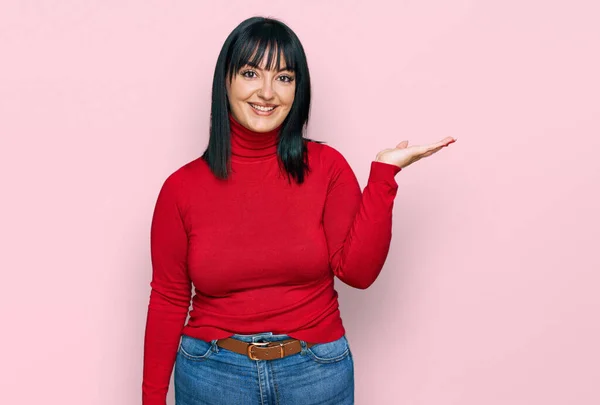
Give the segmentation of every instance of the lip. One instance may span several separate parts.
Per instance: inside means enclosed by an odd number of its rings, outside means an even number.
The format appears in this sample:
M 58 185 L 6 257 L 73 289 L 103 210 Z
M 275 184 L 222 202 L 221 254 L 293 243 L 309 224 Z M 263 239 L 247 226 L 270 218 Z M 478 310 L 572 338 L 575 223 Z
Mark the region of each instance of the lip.
M 278 106 L 277 105 L 269 104 L 249 103 L 248 103 L 250 107 L 254 113 L 260 116 L 269 116 L 273 114 L 276 110 Z M 257 105 L 263 107 L 276 107 L 272 110 L 267 112 L 261 111 L 258 110 L 253 107 L 252 104 Z
M 249 104 L 252 104 L 264 107 L 271 107 L 276 106 L 278 105 L 268 103 L 266 104 L 263 103 L 249 102 Z

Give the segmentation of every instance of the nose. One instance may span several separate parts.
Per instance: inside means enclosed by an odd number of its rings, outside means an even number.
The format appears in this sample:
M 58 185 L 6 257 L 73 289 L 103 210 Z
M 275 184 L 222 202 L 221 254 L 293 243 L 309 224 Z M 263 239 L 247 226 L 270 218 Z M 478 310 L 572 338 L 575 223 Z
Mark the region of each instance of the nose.
M 274 96 L 274 92 L 270 80 L 263 80 L 262 86 L 259 90 L 258 95 L 262 98 L 266 100 L 272 99 Z

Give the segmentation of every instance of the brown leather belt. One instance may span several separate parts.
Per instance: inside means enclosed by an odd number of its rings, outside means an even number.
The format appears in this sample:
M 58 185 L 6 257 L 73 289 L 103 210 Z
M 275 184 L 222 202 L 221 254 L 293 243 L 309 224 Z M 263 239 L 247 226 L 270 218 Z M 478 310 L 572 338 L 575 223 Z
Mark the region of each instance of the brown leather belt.
M 301 352 L 302 348 L 299 340 L 295 339 L 289 339 L 280 341 L 248 343 L 234 338 L 217 339 L 217 345 L 222 348 L 241 354 L 248 356 L 251 360 L 271 360 L 283 358 Z M 311 347 L 315 344 L 306 342 L 307 347 Z

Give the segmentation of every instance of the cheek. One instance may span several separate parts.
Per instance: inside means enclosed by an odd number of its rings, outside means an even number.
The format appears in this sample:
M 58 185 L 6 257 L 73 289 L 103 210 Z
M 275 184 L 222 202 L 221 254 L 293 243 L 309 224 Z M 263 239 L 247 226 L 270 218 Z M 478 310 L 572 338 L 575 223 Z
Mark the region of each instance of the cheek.
M 285 89 L 285 91 L 282 95 L 282 100 L 284 104 L 288 105 L 290 108 L 293 103 L 295 96 L 295 89 L 296 88 L 293 87 Z
M 247 84 L 234 79 L 233 83 L 229 86 L 228 92 L 228 96 L 230 101 L 237 102 L 244 102 L 252 93 L 252 88 Z
M 242 96 L 241 92 L 240 94 L 240 89 L 232 86 L 231 90 L 229 92 L 228 96 L 231 102 L 238 102 Z

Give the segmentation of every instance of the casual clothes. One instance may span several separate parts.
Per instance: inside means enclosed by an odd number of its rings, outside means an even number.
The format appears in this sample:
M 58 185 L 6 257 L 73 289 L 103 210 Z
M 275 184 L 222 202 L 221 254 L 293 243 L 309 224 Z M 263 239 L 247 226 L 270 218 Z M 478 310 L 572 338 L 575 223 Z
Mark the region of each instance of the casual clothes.
M 264 361 L 255 361 L 246 356 L 218 347 L 215 340 L 209 342 L 183 335 L 180 349 L 177 355 L 174 374 L 175 401 L 177 405 L 259 405 L 270 404 L 293 405 L 354 405 L 354 364 L 348 342 L 345 335 L 332 342 L 315 345 L 307 349 L 304 341 L 302 353 L 280 359 Z M 233 335 L 234 338 L 247 342 L 270 342 L 288 339 L 288 335 L 275 335 L 271 333 L 250 335 Z
M 393 203 L 398 187 L 394 177 L 401 169 L 396 165 L 372 161 L 367 186 L 362 193 L 355 175 L 345 158 L 332 146 L 307 141 L 309 171 L 302 186 L 290 181 L 279 168 L 277 155 L 278 129 L 268 133 L 255 133 L 240 125 L 230 115 L 233 174 L 226 180 L 217 179 L 202 158 L 191 161 L 171 174 L 163 184 L 157 199 L 151 227 L 151 254 L 153 270 L 145 338 L 143 382 L 143 405 L 164 405 L 182 334 L 208 342 L 238 334 L 254 334 L 267 331 L 315 343 L 333 342 L 346 335 L 338 307 L 338 295 L 334 288 L 334 275 L 350 286 L 363 289 L 371 285 L 379 275 L 388 254 L 391 239 Z M 190 304 L 192 283 L 195 289 L 189 321 L 185 324 Z

